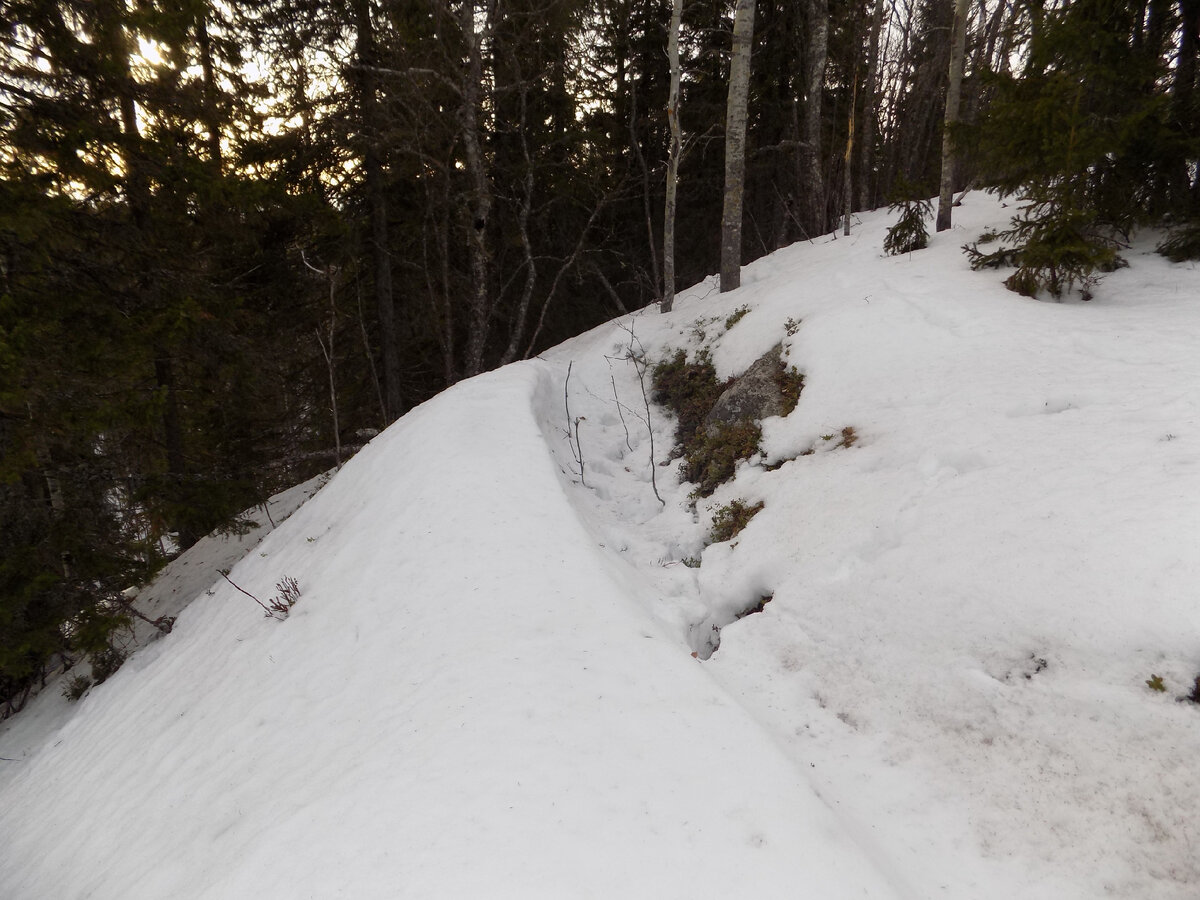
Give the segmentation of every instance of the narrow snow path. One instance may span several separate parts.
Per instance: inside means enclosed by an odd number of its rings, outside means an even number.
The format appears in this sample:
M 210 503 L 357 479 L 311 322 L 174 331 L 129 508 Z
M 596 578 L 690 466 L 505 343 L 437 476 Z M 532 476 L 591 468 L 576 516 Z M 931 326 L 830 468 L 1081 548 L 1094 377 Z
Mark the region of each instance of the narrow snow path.
M 282 574 L 297 578 L 304 595 L 286 622 L 264 620 L 259 609 L 227 585 L 183 611 L 174 633 L 139 655 L 92 695 L 54 741 L 27 759 L 0 799 L 0 880 L 11 898 L 190 898 L 605 897 L 689 898 L 697 895 L 836 898 L 897 896 L 771 740 L 646 613 L 639 584 L 582 530 L 544 436 L 560 376 L 536 361 L 464 383 L 417 410 L 370 445 L 230 574 L 244 589 L 265 597 Z

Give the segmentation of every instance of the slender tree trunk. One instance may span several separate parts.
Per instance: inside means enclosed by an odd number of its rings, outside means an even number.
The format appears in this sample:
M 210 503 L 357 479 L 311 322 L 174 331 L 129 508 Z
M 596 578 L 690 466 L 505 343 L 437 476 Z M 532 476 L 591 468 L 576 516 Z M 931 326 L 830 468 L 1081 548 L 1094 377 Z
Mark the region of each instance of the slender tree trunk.
M 462 371 L 466 378 L 482 372 L 484 353 L 489 331 L 491 312 L 488 277 L 490 255 L 487 234 L 493 199 L 483 153 L 479 119 L 483 88 L 482 35 L 476 26 L 476 0 L 467 0 L 461 4 L 460 27 L 467 46 L 467 64 L 462 85 L 459 121 L 469 188 L 469 201 L 466 205 L 467 212 L 468 252 L 471 283 L 467 299 L 468 311 L 467 343 Z
M 969 15 L 970 0 L 956 0 L 955 5 L 952 44 L 943 131 L 940 192 L 936 226 L 938 232 L 948 230 L 951 226 L 954 178 L 957 159 L 954 151 L 955 129 L 960 120 L 959 109 L 963 76 L 967 23 Z
M 628 120 L 630 139 L 630 146 L 640 168 L 642 179 L 642 199 L 653 284 L 654 293 L 661 294 L 658 282 L 660 275 L 652 216 L 650 171 L 643 152 L 637 130 L 638 112 L 636 81 L 632 81 L 630 93 L 630 110 Z
M 385 417 L 388 423 L 398 418 L 402 411 L 398 338 L 396 325 L 391 262 L 386 189 L 379 146 L 382 123 L 377 100 L 376 71 L 378 64 L 376 44 L 369 0 L 355 0 L 356 53 L 359 63 L 360 110 L 363 132 L 363 167 L 370 212 L 371 236 L 369 243 L 373 265 L 385 407 Z
M 681 127 L 679 117 L 680 71 L 679 52 L 679 37 L 682 8 L 682 0 L 673 0 L 671 24 L 668 36 L 668 55 L 670 70 L 670 85 L 667 109 L 671 138 L 669 149 L 663 231 L 663 288 L 660 308 L 661 312 L 671 312 L 675 294 L 675 226 L 678 173 L 682 148 Z
M 529 219 L 532 209 L 535 183 L 533 162 L 527 137 L 527 82 L 522 82 L 519 92 L 519 104 L 520 114 L 517 131 L 522 153 L 524 172 L 522 179 L 522 191 L 517 212 L 517 229 L 524 261 L 525 277 L 508 345 L 500 361 L 501 366 L 516 360 L 525 333 L 529 310 L 538 275 L 537 264 L 529 234 Z
M 828 50 L 829 15 L 828 0 L 810 0 L 809 6 L 810 26 L 808 38 L 808 60 L 804 125 L 806 164 L 806 174 L 809 202 L 805 224 L 810 236 L 824 232 L 826 224 L 826 198 L 822 158 L 822 105 Z
M 745 145 L 749 82 L 755 11 L 755 0 L 738 0 L 734 18 L 733 41 L 727 102 L 725 156 L 725 173 L 720 276 L 720 289 L 722 293 L 734 290 L 740 286 L 741 240 L 745 171 Z
M 861 142 L 859 151 L 860 169 L 858 208 L 863 211 L 875 207 L 873 190 L 874 180 L 873 176 L 875 132 L 877 114 L 878 72 L 880 49 L 880 40 L 885 9 L 885 0 L 877 0 L 872 21 L 862 103 L 863 115 Z
M 855 107 L 857 100 L 857 72 L 854 78 L 848 121 L 846 149 L 844 155 L 844 189 L 843 236 L 849 236 L 853 199 L 853 184 L 852 173 L 855 120 Z

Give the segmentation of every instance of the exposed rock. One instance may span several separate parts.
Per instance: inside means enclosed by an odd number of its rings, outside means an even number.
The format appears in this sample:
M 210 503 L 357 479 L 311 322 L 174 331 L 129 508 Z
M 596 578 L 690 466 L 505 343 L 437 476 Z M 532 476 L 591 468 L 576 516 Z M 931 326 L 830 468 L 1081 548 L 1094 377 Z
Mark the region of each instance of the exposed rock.
M 768 417 L 785 414 L 785 405 L 779 379 L 782 345 L 778 343 L 755 362 L 722 393 L 705 419 L 705 423 L 711 434 L 722 424 L 732 425 L 749 421 L 759 421 Z

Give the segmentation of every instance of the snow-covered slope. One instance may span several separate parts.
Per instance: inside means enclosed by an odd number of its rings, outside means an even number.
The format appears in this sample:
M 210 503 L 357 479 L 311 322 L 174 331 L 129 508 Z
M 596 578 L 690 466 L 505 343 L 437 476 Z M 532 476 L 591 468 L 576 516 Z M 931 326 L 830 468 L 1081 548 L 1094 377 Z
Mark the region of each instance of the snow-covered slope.
M 746 269 L 742 290 L 722 297 L 707 283 L 683 295 L 670 316 L 649 312 L 601 327 L 537 359 L 458 385 L 385 432 L 230 573 L 241 587 L 266 599 L 282 576 L 296 577 L 303 596 L 283 623 L 224 583 L 182 612 L 172 634 L 137 654 L 42 745 L 15 755 L 2 729 L 0 786 L 0 894 L 15 898 L 577 897 L 1194 898 L 1200 891 L 1194 812 L 1200 800 L 1200 708 L 1174 700 L 1200 671 L 1200 518 L 1194 503 L 1200 489 L 1200 275 L 1133 247 L 1130 268 L 1106 277 L 1091 303 L 1035 303 L 1004 291 L 994 273 L 970 273 L 957 246 L 1005 216 L 992 200 L 974 194 L 928 250 L 899 259 L 879 255 L 887 218 L 866 215 L 851 237 L 791 247 Z M 764 423 L 763 455 L 693 511 L 672 467 L 652 465 L 642 392 L 629 353 L 710 346 L 721 377 L 739 372 L 777 342 L 808 381 L 796 412 Z M 766 506 L 733 542 L 704 546 L 711 508 L 739 497 Z M 655 464 L 668 456 L 672 423 L 654 409 Z M 733 622 L 735 612 L 770 593 L 764 612 Z M 859 437 L 851 448 L 834 439 L 849 425 Z M 728 330 L 725 318 L 744 304 L 750 311 Z M 1160 674 L 1170 692 L 1151 692 L 1149 677 Z

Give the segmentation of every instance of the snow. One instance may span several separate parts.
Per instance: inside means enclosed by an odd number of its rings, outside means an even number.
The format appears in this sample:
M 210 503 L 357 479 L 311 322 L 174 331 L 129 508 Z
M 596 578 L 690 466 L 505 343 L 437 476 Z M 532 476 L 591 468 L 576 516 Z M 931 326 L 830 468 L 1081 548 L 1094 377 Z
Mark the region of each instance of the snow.
M 849 239 L 828 237 L 781 251 L 746 268 L 740 291 L 720 296 L 710 280 L 679 296 L 674 313 L 624 316 L 542 356 L 457 385 L 386 430 L 231 570 L 233 581 L 265 600 L 283 576 L 296 577 L 303 596 L 282 623 L 216 576 L 218 543 L 192 550 L 177 626 L 72 707 L 51 688 L 0 730 L 0 879 L 5 898 L 679 898 L 691 896 L 853 898 L 1194 898 L 1200 891 L 1195 811 L 1200 800 L 1200 707 L 1176 700 L 1200 672 L 1200 518 L 1193 499 L 1200 493 L 1200 275 L 1153 255 L 1151 236 L 1129 250 L 1130 267 L 1105 277 L 1091 302 L 1037 303 L 1004 291 L 995 272 L 971 273 L 958 247 L 1007 216 L 994 200 L 974 193 L 928 249 L 899 259 L 880 255 L 887 215 L 865 214 Z M 777 342 L 807 381 L 796 412 L 764 422 L 763 453 L 694 510 L 674 465 L 652 467 L 645 407 L 632 354 L 711 347 L 720 378 L 739 373 Z M 712 509 L 736 498 L 766 506 L 733 541 L 705 546 Z M 668 458 L 673 424 L 660 408 L 651 410 L 655 464 Z M 565 431 L 577 418 L 583 477 Z M 743 304 L 751 311 L 729 330 L 724 320 Z M 1170 690 L 1156 694 L 1145 683 L 1157 673 Z M 763 612 L 737 618 L 766 594 Z

